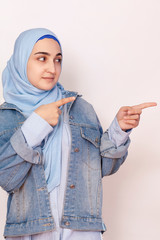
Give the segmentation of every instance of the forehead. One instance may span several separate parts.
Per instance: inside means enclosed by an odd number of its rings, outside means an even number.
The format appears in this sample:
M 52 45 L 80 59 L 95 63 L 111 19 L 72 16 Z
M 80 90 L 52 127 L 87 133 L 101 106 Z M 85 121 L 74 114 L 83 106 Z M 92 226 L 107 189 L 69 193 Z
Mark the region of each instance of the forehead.
M 36 43 L 35 44 L 32 50 L 33 55 L 36 52 L 42 52 L 46 51 L 44 52 L 54 53 L 56 54 L 61 52 L 61 50 L 60 46 L 57 41 L 53 40 L 55 39 L 50 39 L 47 38 L 40 40 Z

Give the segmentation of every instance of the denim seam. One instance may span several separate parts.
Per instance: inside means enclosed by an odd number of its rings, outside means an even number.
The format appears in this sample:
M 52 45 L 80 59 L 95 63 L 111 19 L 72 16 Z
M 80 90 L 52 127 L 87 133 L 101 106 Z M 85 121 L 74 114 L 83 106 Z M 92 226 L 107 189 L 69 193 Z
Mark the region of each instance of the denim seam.
M 100 130 L 99 129 L 97 126 L 93 125 L 80 123 L 76 123 L 69 121 L 69 124 L 72 125 L 77 126 L 84 127 L 96 130 Z
M 29 223 L 33 223 L 46 220 L 48 219 L 52 219 L 53 221 L 53 217 L 49 217 L 47 218 L 41 218 L 29 221 L 28 219 L 27 223 L 26 222 L 22 223 L 24 222 L 21 223 L 8 223 L 5 228 L 9 228 L 8 229 L 16 226 L 15 225 L 19 226 L 18 225 L 20 224 L 23 225 L 21 224 L 27 224 L 28 225 Z M 10 226 L 7 226 L 8 225 Z
M 93 215 L 93 208 L 92 203 L 92 199 L 91 194 L 92 196 L 91 192 L 91 188 L 90 175 L 90 168 L 88 168 L 88 183 L 89 193 L 89 197 L 90 205 L 91 215 Z M 89 163 L 90 165 L 90 154 L 89 147 L 89 143 L 87 143 L 87 154 Z
M 11 181 L 18 171 L 20 166 L 18 164 L 17 167 L 11 172 L 7 182 L 5 186 L 3 188 L 5 189 Z
M 16 127 L 16 128 L 4 130 L 5 131 L 0 132 L 0 137 L 7 133 L 11 131 L 15 131 L 18 130 L 19 127 Z
M 99 179 L 98 185 L 97 198 L 97 217 L 99 215 L 100 205 L 100 198 L 101 190 L 102 182 L 101 184 L 101 179 Z

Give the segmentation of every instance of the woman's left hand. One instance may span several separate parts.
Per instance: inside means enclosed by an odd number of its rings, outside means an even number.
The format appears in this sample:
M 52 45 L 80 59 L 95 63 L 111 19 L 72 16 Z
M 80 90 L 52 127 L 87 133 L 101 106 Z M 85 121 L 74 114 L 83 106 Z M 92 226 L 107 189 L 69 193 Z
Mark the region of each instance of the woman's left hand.
M 121 107 L 116 116 L 119 124 L 122 130 L 125 131 L 134 128 L 138 126 L 140 120 L 140 116 L 142 112 L 143 109 L 150 107 L 156 106 L 158 104 L 154 102 L 148 102 L 150 103 L 145 103 L 137 105 L 131 107 L 125 106 L 127 107 Z

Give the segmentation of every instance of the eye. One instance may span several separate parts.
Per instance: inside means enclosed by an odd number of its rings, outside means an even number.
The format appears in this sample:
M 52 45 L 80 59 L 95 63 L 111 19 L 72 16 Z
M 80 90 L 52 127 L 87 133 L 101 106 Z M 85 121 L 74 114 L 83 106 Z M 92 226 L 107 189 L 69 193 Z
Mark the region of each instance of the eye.
M 46 57 L 39 57 L 38 60 L 43 62 L 44 61 L 46 60 Z
M 62 62 L 62 59 L 61 58 L 57 58 L 56 60 L 55 58 L 55 62 L 60 63 Z

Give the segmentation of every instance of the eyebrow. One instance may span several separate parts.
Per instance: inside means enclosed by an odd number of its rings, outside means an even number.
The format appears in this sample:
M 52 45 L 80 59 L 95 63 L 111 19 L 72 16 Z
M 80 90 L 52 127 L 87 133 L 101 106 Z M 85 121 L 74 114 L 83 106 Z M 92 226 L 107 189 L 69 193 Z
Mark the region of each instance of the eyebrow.
M 41 54 L 49 56 L 51 55 L 47 52 L 37 52 L 33 55 Z M 60 53 L 56 54 L 56 56 L 63 56 L 61 55 L 63 54 Z

